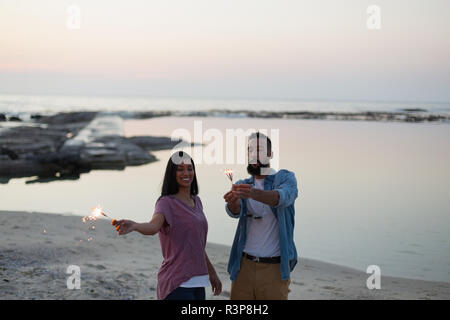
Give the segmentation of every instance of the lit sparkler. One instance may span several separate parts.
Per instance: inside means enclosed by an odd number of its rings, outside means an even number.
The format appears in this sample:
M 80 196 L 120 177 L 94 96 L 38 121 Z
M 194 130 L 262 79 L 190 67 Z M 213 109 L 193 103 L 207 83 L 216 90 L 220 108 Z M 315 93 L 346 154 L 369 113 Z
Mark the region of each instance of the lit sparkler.
M 224 169 L 224 174 L 228 177 L 232 184 L 233 182 L 233 170 L 231 169 L 226 169 L 225 171 Z
M 101 207 L 99 206 L 93 207 L 91 215 L 83 217 L 82 219 L 82 223 L 83 222 L 94 220 L 97 220 L 103 217 L 107 218 L 107 219 L 111 220 L 113 219 L 109 217 L 103 212 Z

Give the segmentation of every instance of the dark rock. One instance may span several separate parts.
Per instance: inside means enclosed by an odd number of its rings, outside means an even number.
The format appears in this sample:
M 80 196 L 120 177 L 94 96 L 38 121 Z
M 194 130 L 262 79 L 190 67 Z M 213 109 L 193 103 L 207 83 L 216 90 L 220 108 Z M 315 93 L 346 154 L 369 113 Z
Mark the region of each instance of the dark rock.
M 172 112 L 168 111 L 143 111 L 141 112 L 135 112 L 126 116 L 126 118 L 145 119 L 153 118 L 156 117 L 171 116 L 172 114 Z
M 38 120 L 42 118 L 43 116 L 39 114 L 33 114 L 29 117 L 32 119 Z
M 5 121 L 7 120 L 6 116 L 4 114 L 0 113 L 0 122 Z
M 157 160 L 154 156 L 149 154 L 146 150 L 125 137 L 119 136 L 104 136 L 97 139 L 91 144 L 89 146 L 99 145 L 97 148 L 89 152 L 90 149 L 84 149 L 84 157 L 90 157 L 90 161 L 94 162 L 96 167 L 100 165 L 108 167 L 111 166 L 120 166 L 122 161 L 123 165 L 132 166 L 140 165 Z M 98 161 L 101 157 L 102 161 Z
M 68 113 L 60 113 L 55 115 L 49 116 L 43 116 L 39 118 L 39 122 L 54 125 L 77 123 L 81 122 L 86 124 L 93 120 L 97 113 L 95 112 L 72 112 Z
M 7 155 L 11 160 L 15 160 L 18 159 L 19 155 L 18 157 L 17 153 L 12 150 L 8 149 L 9 148 L 0 147 L 0 155 Z
M 8 184 L 10 179 L 9 177 L 4 177 L 0 176 L 0 184 Z
M 42 163 L 35 161 L 18 159 L 16 160 L 2 161 L 0 165 L 0 177 L 18 177 L 41 176 L 50 176 L 59 171 L 60 167 L 53 163 Z
M 420 108 L 405 108 L 400 110 L 403 110 L 401 111 L 408 112 L 427 112 L 428 110 Z
M 92 168 L 97 170 L 101 169 L 105 170 L 110 169 L 123 170 L 126 166 L 126 160 L 124 154 L 117 154 L 109 150 L 94 150 L 84 149 L 81 154 L 81 160 L 90 164 Z
M 133 137 L 125 138 L 131 143 L 137 145 L 143 149 L 149 151 L 153 150 L 154 151 L 164 149 L 169 149 L 175 147 L 182 140 L 177 140 L 173 141 L 168 137 L 161 137 L 141 136 L 135 136 L 137 137 Z
M 9 121 L 17 122 L 21 122 L 23 120 L 16 116 L 11 116 L 10 118 L 9 116 Z

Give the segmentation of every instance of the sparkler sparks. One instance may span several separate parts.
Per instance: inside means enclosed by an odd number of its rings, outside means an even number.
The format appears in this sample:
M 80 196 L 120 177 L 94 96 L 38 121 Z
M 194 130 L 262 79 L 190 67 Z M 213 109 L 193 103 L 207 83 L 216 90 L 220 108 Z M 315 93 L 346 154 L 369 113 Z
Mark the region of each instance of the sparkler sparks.
M 233 182 L 233 170 L 231 169 L 226 169 L 225 171 L 224 169 L 224 174 L 228 177 L 231 182 Z
M 111 220 L 113 219 L 111 218 L 104 213 L 101 207 L 102 206 L 97 205 L 97 206 L 93 208 L 91 214 L 82 218 L 82 222 L 85 223 L 89 221 L 95 221 L 99 219 L 104 218 Z M 95 225 L 93 225 L 89 227 L 90 232 L 91 231 L 95 231 L 96 229 Z M 87 242 L 91 242 L 95 239 L 91 236 L 87 237 Z M 81 244 L 83 241 L 81 238 L 79 241 Z
M 111 220 L 111 218 L 109 217 L 103 212 L 101 207 L 99 206 L 93 207 L 91 215 L 83 217 L 81 221 L 85 223 L 86 221 L 97 220 L 103 217 L 107 218 L 107 219 Z

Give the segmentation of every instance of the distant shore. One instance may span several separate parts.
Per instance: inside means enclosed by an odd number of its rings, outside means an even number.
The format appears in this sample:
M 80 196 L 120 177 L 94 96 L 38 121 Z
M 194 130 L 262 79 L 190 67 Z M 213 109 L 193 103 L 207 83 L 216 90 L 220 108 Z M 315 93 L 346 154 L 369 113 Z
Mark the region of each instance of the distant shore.
M 296 111 L 272 111 L 262 110 L 258 111 L 248 110 L 214 109 L 198 111 L 194 110 L 169 110 L 163 111 L 159 110 L 153 111 L 98 111 L 94 113 L 110 116 L 118 116 L 124 119 L 145 119 L 157 117 L 227 117 L 253 118 L 298 119 L 333 120 L 352 121 L 371 121 L 394 122 L 407 122 L 411 123 L 424 122 L 446 122 L 450 121 L 450 113 L 435 113 L 423 108 L 404 108 L 397 111 L 361 111 L 357 112 L 319 111 L 300 110 Z M 49 116 L 48 114 L 30 113 L 24 113 L 20 114 L 14 113 L 4 113 L 0 112 L 0 124 L 3 122 L 10 122 L 35 121 L 43 118 Z M 92 113 L 92 111 L 80 111 L 76 113 Z
M 414 123 L 423 122 L 448 122 L 450 119 L 450 115 L 429 113 L 426 109 L 412 108 L 410 109 L 403 109 L 397 112 L 372 111 L 356 112 L 342 112 L 286 111 L 262 111 L 215 109 L 204 111 L 159 111 L 127 112 L 116 112 L 110 113 L 119 115 L 123 118 L 129 118 L 142 119 L 165 116 L 168 117 L 172 116 L 199 117 L 237 117 L 241 118 L 290 119 L 332 120 L 355 121 L 404 122 Z
M 83 223 L 80 216 L 50 214 L 31 212 L 14 212 L 0 211 L 0 299 L 147 299 L 152 300 L 156 298 L 157 273 L 162 261 L 161 251 L 158 236 L 145 236 L 135 233 L 119 237 L 107 220 Z M 354 269 L 300 257 L 299 263 L 292 273 L 289 300 L 308 299 L 450 299 L 450 283 L 425 281 L 381 276 L 381 289 L 369 290 L 366 285 L 368 274 Z M 207 299 L 229 299 L 231 282 L 226 271 L 230 247 L 216 244 L 208 243 L 206 250 L 223 284 L 223 293 L 216 297 L 211 294 L 211 288 L 207 288 Z M 80 267 L 80 289 L 71 290 L 67 288 L 67 268 L 72 264 Z

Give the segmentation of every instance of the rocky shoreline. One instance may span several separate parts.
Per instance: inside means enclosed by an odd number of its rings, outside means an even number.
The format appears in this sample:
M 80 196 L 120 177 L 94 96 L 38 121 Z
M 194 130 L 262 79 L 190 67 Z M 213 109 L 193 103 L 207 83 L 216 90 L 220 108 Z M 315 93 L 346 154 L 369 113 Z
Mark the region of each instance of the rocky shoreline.
M 337 112 L 315 111 L 261 111 L 241 110 L 219 109 L 213 109 L 201 111 L 183 111 L 179 110 L 153 111 L 103 111 L 97 113 L 106 116 L 117 116 L 123 119 L 145 119 L 159 117 L 230 117 L 253 118 L 309 119 L 324 120 L 363 121 L 402 122 L 408 122 L 412 123 L 423 122 L 450 122 L 450 113 L 433 113 L 426 109 L 418 108 L 407 108 L 392 112 L 386 111 Z M 23 122 L 24 120 L 20 115 L 14 114 L 0 113 L 0 123 L 9 122 Z M 34 120 L 48 119 L 49 116 L 38 114 L 30 114 L 25 117 Z M 72 112 L 72 114 L 89 114 L 98 112 L 81 111 L 83 112 Z
M 109 116 L 94 112 L 73 112 L 69 113 L 61 113 L 49 116 L 33 115 L 30 121 L 24 121 L 17 119 L 8 121 L 15 121 L 14 125 L 0 128 L 0 183 L 8 183 L 11 178 L 37 177 L 33 180 L 27 181 L 28 183 L 68 179 L 72 180 L 80 178 L 80 174 L 95 170 L 109 169 L 122 170 L 127 166 L 134 166 L 148 163 L 158 160 L 148 151 L 171 149 L 181 141 L 171 141 L 170 137 L 152 137 L 148 136 L 132 137 L 124 137 L 122 133 L 122 118 Z
M 353 112 L 340 112 L 286 111 L 260 111 L 240 110 L 214 109 L 203 111 L 141 111 L 119 112 L 109 112 L 110 115 L 117 115 L 125 119 L 144 119 L 163 116 L 168 117 L 229 117 L 252 118 L 298 119 L 333 120 L 358 121 L 404 122 L 414 123 L 427 122 L 450 122 L 450 114 L 437 114 L 428 112 L 426 109 L 412 108 L 410 109 L 402 109 L 397 112 L 375 111 Z

